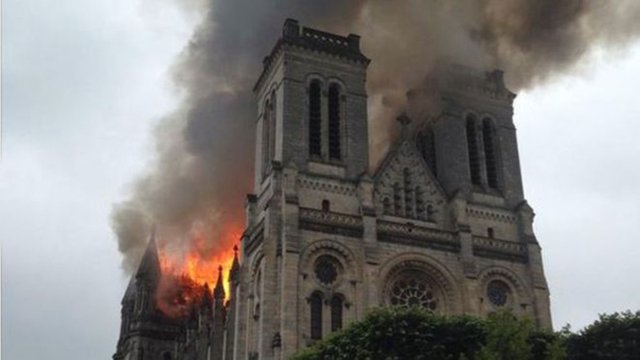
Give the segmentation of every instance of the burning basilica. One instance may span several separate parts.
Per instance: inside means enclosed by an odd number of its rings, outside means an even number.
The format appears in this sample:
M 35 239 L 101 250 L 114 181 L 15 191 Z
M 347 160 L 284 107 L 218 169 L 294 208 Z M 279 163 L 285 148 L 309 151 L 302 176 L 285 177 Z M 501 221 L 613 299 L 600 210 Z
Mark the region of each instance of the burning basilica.
M 520 316 L 528 317 L 541 328 L 551 328 L 549 294 L 541 257 L 541 249 L 532 228 L 534 213 L 524 197 L 513 112 L 514 94 L 505 87 L 502 71 L 481 71 L 457 65 L 440 66 L 430 81 L 439 106 L 425 118 L 398 117 L 400 133 L 375 169 L 369 169 L 369 151 L 366 76 L 370 60 L 361 52 L 359 35 L 340 36 L 300 26 L 297 21 L 288 19 L 270 55 L 264 59 L 262 71 L 254 87 L 257 111 L 254 191 L 247 196 L 245 226 L 231 266 L 211 271 L 218 281 L 206 286 L 178 281 L 175 298 L 183 311 L 171 315 L 160 307 L 157 292 L 163 285 L 161 259 L 154 235 L 123 297 L 120 337 L 113 360 L 205 360 L 286 359 L 306 347 L 355 321 L 362 320 L 370 309 L 383 306 L 420 306 L 439 314 L 468 314 L 480 316 L 505 308 Z

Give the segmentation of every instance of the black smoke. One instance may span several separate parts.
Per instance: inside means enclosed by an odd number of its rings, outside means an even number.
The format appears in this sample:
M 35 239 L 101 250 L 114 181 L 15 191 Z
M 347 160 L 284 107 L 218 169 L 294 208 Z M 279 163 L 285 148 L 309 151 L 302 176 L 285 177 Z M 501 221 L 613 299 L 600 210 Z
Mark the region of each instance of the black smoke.
M 229 224 L 242 222 L 244 195 L 251 191 L 253 176 L 254 127 L 256 110 L 251 89 L 261 69 L 261 61 L 278 37 L 283 21 L 289 17 L 299 19 L 301 24 L 345 35 L 351 32 L 361 34 L 363 52 L 372 59 L 368 79 L 372 161 L 376 161 L 389 139 L 391 119 L 406 107 L 406 91 L 421 86 L 438 59 L 443 58 L 480 68 L 500 67 L 505 70 L 508 83 L 513 90 L 535 85 L 572 70 L 587 59 L 594 49 L 622 49 L 638 36 L 640 29 L 640 2 L 633 0 L 608 1 L 564 0 L 488 0 L 468 1 L 418 0 L 387 1 L 383 0 L 264 1 L 246 0 L 182 0 L 179 4 L 202 13 L 202 20 L 173 68 L 175 85 L 186 95 L 180 107 L 160 121 L 155 133 L 157 156 L 148 173 L 138 180 L 129 199 L 114 206 L 112 223 L 127 272 L 135 267 L 145 246 L 147 230 L 152 222 L 157 223 L 164 240 L 179 245 L 189 245 L 189 233 L 195 228 L 206 235 L 209 244 L 208 251 L 218 251 L 230 244 L 220 241 Z

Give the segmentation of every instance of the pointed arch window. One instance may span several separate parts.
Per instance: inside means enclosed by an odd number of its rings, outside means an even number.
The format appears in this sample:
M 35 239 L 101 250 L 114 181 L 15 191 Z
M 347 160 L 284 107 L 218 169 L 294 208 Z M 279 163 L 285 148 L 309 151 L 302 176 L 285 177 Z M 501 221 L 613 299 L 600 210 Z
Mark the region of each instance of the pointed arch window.
M 277 107 L 276 94 L 274 90 L 271 95 L 270 102 L 271 106 L 269 120 L 269 128 L 270 140 L 268 148 L 269 160 L 269 167 L 270 165 L 270 161 L 274 159 L 275 157 L 276 130 L 276 121 Z
M 476 127 L 476 121 L 475 117 L 469 115 L 466 120 L 466 133 L 468 150 L 469 164 L 470 175 L 472 184 L 477 185 L 481 185 L 480 166 L 480 162 L 478 150 L 478 143 Z
M 275 91 L 271 93 L 269 98 L 265 103 L 263 114 L 262 141 L 262 165 L 261 170 L 263 177 L 269 173 L 271 169 L 271 162 L 275 156 L 275 133 L 276 111 L 276 96 Z
M 322 338 L 322 310 L 323 302 L 321 293 L 315 292 L 311 295 L 310 302 L 310 336 L 312 340 L 318 340 Z
M 309 154 L 313 156 L 322 157 L 322 128 L 321 105 L 321 86 L 319 80 L 313 80 L 310 85 L 308 93 L 309 97 Z
M 261 170 L 263 178 L 265 177 L 268 172 L 269 168 L 270 156 L 270 145 L 272 141 L 271 127 L 272 111 L 272 106 L 271 99 L 268 99 L 265 104 L 263 113 L 262 134 L 262 165 Z
M 328 102 L 328 111 L 329 119 L 328 123 L 329 127 L 329 160 L 341 160 L 341 108 L 340 104 L 341 92 L 339 84 L 333 84 L 329 87 Z
M 418 146 L 421 153 L 425 161 L 429 167 L 432 173 L 437 177 L 437 162 L 436 158 L 435 137 L 433 129 L 429 124 L 418 136 Z
M 331 302 L 331 331 L 333 332 L 342 329 L 343 323 L 343 315 L 344 299 L 341 294 L 337 294 L 332 297 Z
M 496 138 L 495 135 L 495 129 L 492 120 L 486 117 L 483 121 L 483 125 L 482 130 L 484 147 L 486 171 L 487 171 L 487 181 L 490 188 L 498 189 L 498 178 L 495 145 Z

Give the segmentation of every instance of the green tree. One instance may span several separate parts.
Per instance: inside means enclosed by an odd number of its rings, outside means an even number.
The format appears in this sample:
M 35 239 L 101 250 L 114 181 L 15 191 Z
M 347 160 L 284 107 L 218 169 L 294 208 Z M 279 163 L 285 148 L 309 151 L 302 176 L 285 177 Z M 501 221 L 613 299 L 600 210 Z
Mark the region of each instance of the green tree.
M 636 312 L 627 311 L 622 313 L 616 313 L 609 315 L 600 315 L 598 320 L 581 331 L 576 334 L 569 335 L 567 341 L 568 359 L 571 360 L 636 360 L 640 358 L 640 311 Z
M 557 337 L 553 334 L 536 331 L 529 321 L 517 319 L 509 313 L 496 313 L 486 320 L 467 316 L 447 316 L 435 315 L 420 308 L 389 308 L 376 310 L 363 320 L 305 350 L 293 358 L 294 360 L 357 359 L 383 360 L 400 359 L 463 360 L 562 360 L 562 344 L 555 341 Z
M 533 327 L 529 320 L 518 320 L 513 314 L 506 312 L 492 313 L 486 322 L 487 336 L 485 344 L 480 350 L 479 355 L 479 360 L 511 360 L 515 359 L 522 360 L 532 360 L 532 346 L 529 339 L 533 332 Z

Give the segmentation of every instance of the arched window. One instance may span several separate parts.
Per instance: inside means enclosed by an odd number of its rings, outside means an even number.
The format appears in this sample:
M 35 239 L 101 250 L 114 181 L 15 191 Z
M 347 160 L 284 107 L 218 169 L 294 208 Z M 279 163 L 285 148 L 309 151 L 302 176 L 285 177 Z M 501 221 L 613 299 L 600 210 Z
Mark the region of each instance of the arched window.
M 274 90 L 271 95 L 270 103 L 271 105 L 269 121 L 269 128 L 270 140 L 268 150 L 269 148 L 269 167 L 271 162 L 275 157 L 276 130 L 276 119 L 277 107 L 276 94 Z
M 487 180 L 489 187 L 494 189 L 498 189 L 497 164 L 495 154 L 495 134 L 494 127 L 492 121 L 488 118 L 483 119 L 483 131 L 482 129 L 484 146 L 485 157 L 487 176 Z
M 425 161 L 434 175 L 437 177 L 437 165 L 435 143 L 435 138 L 434 133 L 432 128 L 429 124 L 418 136 L 417 142 L 420 151 Z
M 321 135 L 322 131 L 321 108 L 321 88 L 320 83 L 317 79 L 311 82 L 309 89 L 309 155 L 321 157 L 322 144 Z
M 266 176 L 269 170 L 270 160 L 270 145 L 272 141 L 271 127 L 272 111 L 272 105 L 271 100 L 267 100 L 264 109 L 263 113 L 262 134 L 262 165 L 261 169 L 263 178 Z
M 310 336 L 312 340 L 318 340 L 322 338 L 322 301 L 322 296 L 319 292 L 315 292 L 311 295 L 310 302 Z
M 336 331 L 342 329 L 343 323 L 343 312 L 344 300 L 342 296 L 337 294 L 332 297 L 331 302 L 331 332 Z
M 329 126 L 329 156 L 330 160 L 341 160 L 341 125 L 340 88 L 338 84 L 333 84 L 329 87 L 328 104 Z
M 326 199 L 322 201 L 322 211 L 325 212 L 330 212 L 330 202 Z
M 413 188 L 411 178 L 411 173 L 409 169 L 405 168 L 403 173 L 404 177 L 404 192 L 405 200 L 404 198 L 405 208 L 405 216 L 413 219 L 414 213 L 413 209 L 414 207 L 414 203 Z
M 469 161 L 469 167 L 471 179 L 472 184 L 477 185 L 481 185 L 480 167 L 478 149 L 478 144 L 476 128 L 476 122 L 474 116 L 468 116 L 466 120 L 466 130 L 468 151 Z
M 262 173 L 263 177 L 269 173 L 271 169 L 271 162 L 275 156 L 275 134 L 276 112 L 276 95 L 274 90 L 266 102 L 263 114 L 262 143 Z

